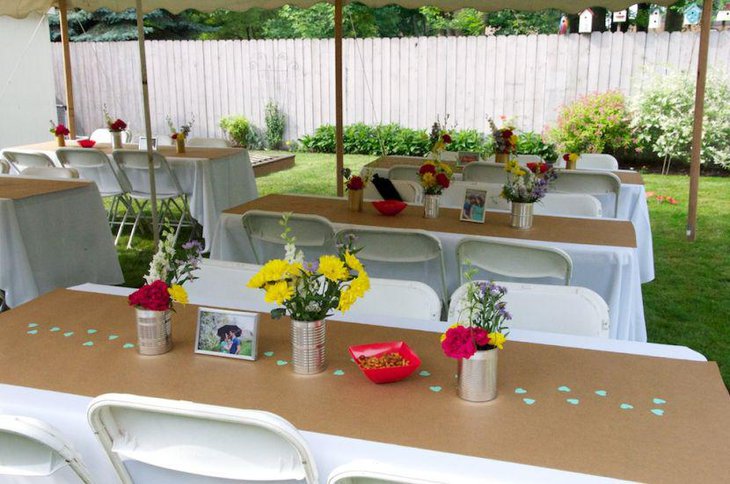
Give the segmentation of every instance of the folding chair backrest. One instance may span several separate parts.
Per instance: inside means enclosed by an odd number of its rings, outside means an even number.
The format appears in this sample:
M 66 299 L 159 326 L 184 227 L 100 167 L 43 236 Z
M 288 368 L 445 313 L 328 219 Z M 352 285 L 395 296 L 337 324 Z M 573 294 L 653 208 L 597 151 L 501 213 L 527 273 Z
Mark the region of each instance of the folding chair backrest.
M 2 153 L 3 157 L 19 172 L 28 167 L 54 167 L 55 165 L 52 159 L 44 153 L 38 152 L 29 152 L 9 150 L 4 150 Z
M 501 184 L 467 181 L 454 180 L 447 189 L 444 190 L 440 198 L 440 206 L 447 208 L 453 208 L 460 209 L 463 207 L 467 190 L 479 190 L 487 192 L 485 203 L 485 208 L 493 210 L 508 210 L 510 207 L 508 201 L 500 196 L 503 185 Z
M 506 323 L 510 328 L 515 328 L 573 335 L 608 338 L 610 330 L 609 309 L 604 300 L 592 290 L 582 287 L 500 282 L 495 283 L 508 289 L 503 299 L 507 304 L 506 308 L 512 319 Z M 448 314 L 448 322 L 453 324 L 467 317 L 462 308 L 468 282 L 459 287 L 452 295 Z
M 273 258 L 282 258 L 284 254 L 284 246 L 286 242 L 280 237 L 284 229 L 280 224 L 283 213 L 255 210 L 250 210 L 243 215 L 242 222 L 247 235 L 257 263 L 262 264 Z M 296 238 L 296 247 L 304 252 L 306 260 L 316 260 L 321 255 L 334 253 L 335 249 L 334 241 L 335 235 L 335 230 L 331 223 L 326 218 L 314 215 L 300 214 L 292 214 L 289 219 L 288 226 L 291 230 L 290 235 Z
M 505 165 L 500 163 L 482 162 L 473 162 L 464 167 L 462 176 L 464 181 L 474 181 L 493 184 L 504 184 L 507 178 L 507 174 L 505 170 Z
M 454 474 L 447 476 L 440 476 L 431 472 L 426 472 L 422 470 L 406 469 L 396 467 L 376 461 L 363 459 L 339 466 L 333 470 L 328 477 L 327 484 L 443 484 L 459 482 L 458 476 Z
M 96 141 L 98 143 L 103 143 L 112 144 L 112 133 L 106 128 L 100 128 L 93 131 L 89 137 L 89 139 Z M 132 135 L 130 131 L 126 130 L 121 132 L 122 138 L 122 143 L 128 143 L 132 140 Z
M 603 170 L 614 171 L 619 169 L 619 164 L 616 158 L 610 154 L 582 153 L 576 163 L 576 167 L 580 169 Z
M 417 182 L 409 180 L 391 180 L 393 185 L 405 203 L 419 204 L 423 203 L 423 187 Z M 365 187 L 363 195 L 365 200 L 382 200 L 382 197 L 375 187 L 373 183 L 368 183 Z
M 148 155 L 146 151 L 123 149 L 125 150 L 114 150 L 113 157 L 117 165 L 118 171 L 125 174 L 133 191 L 144 193 L 149 193 L 150 189 L 149 180 L 149 172 Z M 155 172 L 155 183 L 159 194 L 175 194 L 179 196 L 184 194 L 177 177 L 170 167 L 165 156 L 156 151 L 152 153 L 153 159 L 153 165 Z
M 233 482 L 230 480 L 303 480 L 313 484 L 317 482 L 317 473 L 312 454 L 297 429 L 284 419 L 274 414 L 257 410 L 247 410 L 123 394 L 105 394 L 94 399 L 88 407 L 88 421 L 110 458 L 123 484 L 135 482 L 131 471 L 141 464 L 155 468 L 161 476 L 156 482 L 172 482 L 183 473 L 198 477 L 197 482 Z
M 445 273 L 443 252 L 440 240 L 425 231 L 419 230 L 366 227 L 349 227 L 338 231 L 336 238 L 337 242 L 341 243 L 350 238 L 354 239 L 354 246 L 362 249 L 356 254 L 364 263 L 369 275 L 376 277 L 406 280 L 413 280 L 425 282 L 439 292 L 444 301 L 446 297 Z M 434 269 L 439 276 L 440 281 L 436 284 L 429 275 L 433 275 Z
M 545 215 L 568 216 L 597 217 L 602 217 L 602 206 L 599 200 L 594 196 L 587 194 L 549 193 L 538 202 L 534 204 L 535 214 Z
M 264 302 L 261 290 L 247 287 L 248 281 L 261 269 L 260 265 L 223 261 L 211 259 L 202 259 L 199 269 L 196 273 L 197 279 L 187 282 L 184 286 L 188 294 L 190 303 L 195 304 L 267 312 L 276 307 L 276 305 Z
M 8 415 L 0 415 L 0 482 L 65 483 L 92 483 L 91 478 L 81 458 L 53 427 L 44 422 L 34 418 Z
M 32 167 L 29 167 L 22 170 L 21 174 L 25 176 L 29 176 L 49 178 L 72 179 L 79 179 L 79 174 L 77 170 L 73 168 L 45 167 Z
M 192 147 L 215 147 L 226 148 L 231 146 L 229 142 L 225 139 L 221 138 L 212 138 L 194 137 L 186 141 L 186 145 Z
M 440 160 L 446 162 L 454 162 L 458 161 L 458 151 L 442 151 L 440 154 Z M 423 158 L 428 159 L 434 160 L 435 158 L 432 152 L 428 152 Z
M 10 165 L 8 161 L 4 159 L 0 159 L 0 174 L 8 174 L 10 171 Z
M 581 193 L 594 195 L 613 194 L 614 198 L 614 213 L 608 215 L 612 217 L 616 217 L 621 186 L 621 182 L 617 175 L 609 172 L 573 170 L 560 170 L 556 179 L 553 183 L 551 189 L 552 193 Z
M 542 162 L 543 160 L 539 155 L 527 154 L 517 154 L 512 156 L 517 159 L 519 164 L 524 165 L 527 163 L 536 162 Z M 496 156 L 493 154 L 488 157 L 485 161 L 490 162 L 495 162 Z
M 418 173 L 419 167 L 412 165 L 393 165 L 388 171 L 387 177 L 391 180 L 407 180 L 416 182 L 420 184 L 420 179 Z
M 76 148 L 69 147 L 65 148 L 59 148 L 56 153 L 62 165 L 73 168 L 77 170 L 81 178 L 91 180 L 95 182 L 102 196 L 110 196 L 120 194 L 124 192 L 123 184 L 109 157 L 102 151 L 96 149 Z
M 175 140 L 173 140 L 171 136 L 167 135 L 155 135 L 153 136 L 157 138 L 157 145 L 160 146 L 172 146 L 176 144 Z
M 403 280 L 374 278 L 370 278 L 370 288 L 361 299 L 357 300 L 346 314 L 347 319 L 367 322 L 371 317 L 408 318 L 430 321 L 439 321 L 441 316 L 442 301 L 440 296 L 428 285 L 420 282 Z M 335 312 L 334 320 L 341 317 L 339 312 Z
M 476 268 L 494 275 L 517 279 L 530 279 L 534 280 L 547 278 L 560 280 L 564 285 L 569 285 L 572 273 L 572 261 L 569 255 L 562 250 L 555 248 L 529 245 L 505 240 L 465 238 L 457 246 L 457 260 L 460 282 L 464 282 L 463 277 L 464 269 L 470 265 Z

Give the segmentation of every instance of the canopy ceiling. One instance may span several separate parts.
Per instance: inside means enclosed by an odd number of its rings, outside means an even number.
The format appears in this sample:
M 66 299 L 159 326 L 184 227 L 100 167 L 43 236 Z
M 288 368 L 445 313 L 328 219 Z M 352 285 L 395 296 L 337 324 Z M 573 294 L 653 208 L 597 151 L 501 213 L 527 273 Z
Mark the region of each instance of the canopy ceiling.
M 453 10 L 467 7 L 485 11 L 508 9 L 531 11 L 553 8 L 566 12 L 578 12 L 593 6 L 603 7 L 614 11 L 623 9 L 637 2 L 634 0 L 360 0 L 360 2 L 373 7 L 379 7 L 391 4 L 398 4 L 405 7 L 414 8 L 426 5 L 436 6 L 445 10 Z M 246 10 L 256 7 L 268 9 L 276 8 L 286 4 L 306 7 L 317 3 L 321 0 L 143 0 L 144 10 L 149 11 L 162 8 L 174 13 L 191 8 L 203 11 L 211 11 L 219 9 L 238 10 Z M 22 18 L 33 12 L 44 13 L 57 4 L 57 0 L 0 0 L 0 15 Z M 66 4 L 69 9 L 76 8 L 92 11 L 104 7 L 117 11 L 135 7 L 135 0 L 67 0 Z M 677 0 L 653 0 L 653 4 L 672 5 Z

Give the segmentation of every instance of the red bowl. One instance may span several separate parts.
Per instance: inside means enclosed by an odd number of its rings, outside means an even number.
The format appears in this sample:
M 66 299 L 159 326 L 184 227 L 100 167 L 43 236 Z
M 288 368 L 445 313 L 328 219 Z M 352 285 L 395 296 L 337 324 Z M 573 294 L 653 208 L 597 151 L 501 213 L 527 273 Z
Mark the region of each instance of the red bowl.
M 92 148 L 96 143 L 96 141 L 89 139 L 83 139 L 81 140 L 77 140 L 78 145 L 79 145 L 84 148 Z
M 421 360 L 408 346 L 405 342 L 401 341 L 377 343 L 353 346 L 349 346 L 350 353 L 358 366 L 368 379 L 377 384 L 395 382 L 404 379 L 414 372 L 421 365 Z M 393 352 L 399 354 L 410 363 L 408 365 L 400 367 L 392 367 L 373 369 L 367 369 L 360 366 L 358 358 L 361 356 L 367 357 L 378 356 Z
M 408 204 L 404 202 L 396 200 L 384 200 L 380 201 L 373 201 L 372 204 L 381 214 L 388 216 L 392 216 L 396 215 L 402 211 L 406 208 Z

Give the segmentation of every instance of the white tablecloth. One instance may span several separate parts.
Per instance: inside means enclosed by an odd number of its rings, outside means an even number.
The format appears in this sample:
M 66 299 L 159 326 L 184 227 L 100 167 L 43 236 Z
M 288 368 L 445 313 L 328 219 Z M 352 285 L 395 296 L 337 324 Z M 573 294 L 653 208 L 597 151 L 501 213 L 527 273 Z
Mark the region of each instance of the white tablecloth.
M 550 242 L 549 245 L 565 250 L 573 261 L 573 275 L 571 284 L 591 289 L 600 295 L 608 303 L 611 319 L 610 338 L 646 342 L 646 328 L 644 316 L 639 269 L 639 258 L 637 249 L 608 246 Z M 220 260 L 255 263 L 248 239 L 242 226 L 240 215 L 222 214 L 211 247 L 211 258 Z M 459 273 L 457 267 L 455 250 L 458 243 L 464 236 L 460 234 L 434 232 L 433 234 L 440 240 L 444 251 L 448 291 L 450 295 L 459 286 Z M 413 279 L 414 275 L 401 273 L 398 267 L 390 274 L 378 273 L 378 277 L 401 279 Z M 440 286 L 437 270 L 429 271 L 426 282 L 437 290 Z M 514 240 L 518 242 L 542 245 L 546 243 L 538 241 Z M 334 224 L 338 230 L 348 226 L 341 224 Z
M 95 184 L 91 183 L 84 187 L 25 198 L 17 200 L 0 199 L 0 288 L 6 291 L 7 304 L 12 308 L 56 288 L 88 282 L 111 284 L 124 283 L 123 276 L 99 192 Z

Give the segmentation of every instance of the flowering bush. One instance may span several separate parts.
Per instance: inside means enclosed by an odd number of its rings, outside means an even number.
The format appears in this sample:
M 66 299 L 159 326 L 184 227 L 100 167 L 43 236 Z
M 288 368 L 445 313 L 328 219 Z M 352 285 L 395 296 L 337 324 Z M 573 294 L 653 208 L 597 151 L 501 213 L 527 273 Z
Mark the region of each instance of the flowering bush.
M 51 127 L 49 131 L 55 136 L 66 136 L 70 134 L 70 132 L 67 127 L 64 126 L 66 125 L 60 124 L 56 125 L 52 120 L 50 121 Z
M 505 165 L 505 171 L 507 171 L 507 181 L 503 187 L 502 193 L 502 197 L 512 202 L 523 203 L 534 203 L 544 197 L 547 192 L 549 185 L 557 176 L 554 170 L 543 163 L 527 163 L 527 169 L 522 168 L 516 160 L 510 160 Z
M 198 241 L 190 241 L 182 245 L 182 256 L 176 259 L 177 252 L 174 246 L 175 238 L 173 231 L 168 231 L 157 252 L 150 263 L 149 273 L 145 277 L 146 284 L 129 296 L 129 304 L 142 309 L 159 311 L 171 309 L 173 301 L 186 304 L 188 300 L 187 293 L 181 284 L 196 279 L 194 273 L 200 262 L 202 246 Z
M 256 275 L 249 280 L 248 287 L 265 290 L 265 302 L 284 306 L 271 311 L 272 318 L 277 319 L 286 314 L 299 321 L 317 321 L 329 316 L 331 310 L 347 311 L 357 299 L 363 296 L 370 286 L 369 278 L 363 266 L 355 255 L 357 251 L 349 244 L 342 245 L 338 255 L 322 255 L 317 262 L 305 262 L 303 253 L 296 249 L 295 238 L 291 236 L 288 224 L 289 214 L 285 214 L 281 221 L 284 231 L 281 236 L 286 242 L 284 259 L 274 259 L 267 262 Z
M 564 152 L 589 153 L 602 153 L 606 151 L 614 151 L 630 146 L 632 142 L 632 130 L 630 124 L 630 115 L 626 107 L 623 94 L 618 91 L 609 91 L 602 93 L 597 93 L 584 96 L 567 106 L 564 106 L 558 116 L 557 125 L 549 132 L 549 136 L 559 147 Z
M 190 121 L 187 121 L 178 128 L 176 128 L 169 114 L 166 119 L 168 126 L 170 130 L 172 139 L 177 139 L 178 137 L 187 138 L 191 130 L 195 120 L 194 115 L 192 117 Z
M 105 104 L 103 107 L 103 113 L 105 121 L 107 127 L 110 132 L 122 132 L 127 128 L 127 124 L 122 120 L 118 118 L 116 119 L 112 118 L 109 114 Z
M 425 194 L 430 195 L 440 195 L 444 189 L 448 188 L 453 175 L 452 169 L 448 164 L 433 160 L 426 160 L 420 167 L 418 172 Z
M 506 288 L 497 285 L 492 282 L 485 282 L 469 281 L 459 317 L 462 321 L 462 315 L 465 315 L 465 322 L 458 322 L 450 327 L 441 337 L 441 344 L 445 355 L 454 358 L 470 358 L 477 350 L 502 349 L 507 335 L 504 323 L 510 320 L 511 316 L 506 309 L 506 304 L 502 299 L 507 292 Z M 466 275 L 471 280 L 472 271 Z
M 493 135 L 493 145 L 495 153 L 502 154 L 506 154 L 515 153 L 516 151 L 518 141 L 518 137 L 515 133 L 515 127 L 510 124 L 508 124 L 502 128 L 497 128 L 493 120 L 490 117 L 488 121 Z

